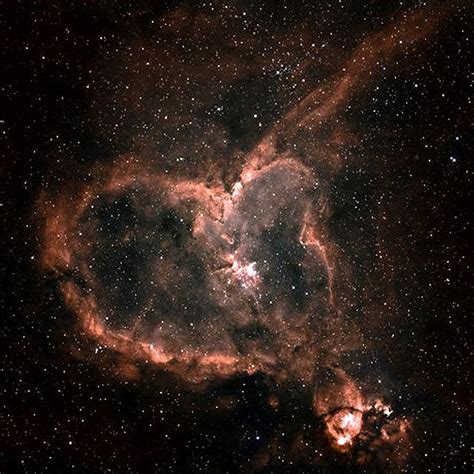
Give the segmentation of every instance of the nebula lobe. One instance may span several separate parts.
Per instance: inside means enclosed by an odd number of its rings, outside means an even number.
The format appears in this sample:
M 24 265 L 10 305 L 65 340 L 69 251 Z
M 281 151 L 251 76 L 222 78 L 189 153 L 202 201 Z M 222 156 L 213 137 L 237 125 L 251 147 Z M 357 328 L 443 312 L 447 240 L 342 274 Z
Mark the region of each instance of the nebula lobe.
M 197 360 L 200 367 L 194 377 L 204 377 L 210 369 L 227 374 L 235 371 L 278 370 L 278 358 L 288 351 L 287 334 L 298 328 L 293 336 L 292 351 L 309 348 L 315 343 L 304 336 L 312 326 L 315 331 L 331 310 L 331 271 L 325 249 L 314 237 L 315 231 L 310 222 L 312 195 L 319 192 L 315 177 L 296 160 L 282 159 L 258 170 L 242 172 L 242 178 L 227 191 L 220 183 L 209 187 L 200 181 L 172 180 L 142 169 L 130 170 L 129 159 L 125 159 L 106 173 L 99 193 L 87 186 L 79 191 L 77 199 L 85 205 L 71 216 L 64 242 L 49 241 L 49 249 L 44 256 L 45 263 L 69 275 L 63 289 L 73 308 L 79 312 L 84 328 L 96 337 L 128 342 L 118 350 L 130 351 L 129 344 L 138 346 L 143 355 L 159 362 Z M 51 217 L 46 233 L 49 238 L 67 218 L 66 214 Z M 309 378 L 312 372 L 293 373 L 285 367 L 285 376 Z M 316 356 L 311 347 L 311 359 Z

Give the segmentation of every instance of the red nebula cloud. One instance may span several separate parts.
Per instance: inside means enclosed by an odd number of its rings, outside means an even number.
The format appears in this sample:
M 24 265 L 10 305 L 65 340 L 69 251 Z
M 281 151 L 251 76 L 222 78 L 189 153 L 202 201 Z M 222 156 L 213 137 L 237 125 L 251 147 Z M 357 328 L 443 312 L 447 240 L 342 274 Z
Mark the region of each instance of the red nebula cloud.
M 66 306 L 77 316 L 78 331 L 92 342 L 117 353 L 119 375 L 132 380 L 140 377 L 139 362 L 146 362 L 180 377 L 191 388 L 240 374 L 264 373 L 278 381 L 314 385 L 313 413 L 323 420 L 329 445 L 341 454 L 356 450 L 362 463 L 370 454 L 359 449 L 361 444 L 381 450 L 404 441 L 409 446 L 408 421 L 392 416 L 392 409 L 372 394 L 364 394 L 357 382 L 339 366 L 339 355 L 361 346 L 357 324 L 345 318 L 345 292 L 352 274 L 327 224 L 330 208 L 326 191 L 341 162 L 337 154 L 328 154 L 325 142 L 308 153 L 299 152 L 306 145 L 299 134 L 312 132 L 336 116 L 347 103 L 380 76 L 381 62 L 387 63 L 399 56 L 406 42 L 413 46 L 435 30 L 439 16 L 423 22 L 425 10 L 418 10 L 410 17 L 400 19 L 359 44 L 339 75 L 316 88 L 284 115 L 241 161 L 234 160 L 225 173 L 165 173 L 149 159 L 125 156 L 110 164 L 91 169 L 86 184 L 67 184 L 56 196 L 44 194 L 37 200 L 42 220 L 40 256 L 43 269 L 57 276 Z M 122 285 L 114 287 L 107 277 L 127 260 L 113 255 L 129 249 L 134 252 L 140 270 L 132 277 L 131 272 L 121 279 L 137 280 L 144 292 L 118 307 L 116 301 L 123 297 Z M 334 146 L 358 140 L 335 120 L 331 135 Z M 123 212 L 130 212 L 130 223 L 123 229 L 109 223 Z M 277 409 L 279 400 L 275 395 L 269 404 Z M 329 375 L 320 377 L 321 369 L 328 369 Z M 229 176 L 238 176 L 230 183 Z

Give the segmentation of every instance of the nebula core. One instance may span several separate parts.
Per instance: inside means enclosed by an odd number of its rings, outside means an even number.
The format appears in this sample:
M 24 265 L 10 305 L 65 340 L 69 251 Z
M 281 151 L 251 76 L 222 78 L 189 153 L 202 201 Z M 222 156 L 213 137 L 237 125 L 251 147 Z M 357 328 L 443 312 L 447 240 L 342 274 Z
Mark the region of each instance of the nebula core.
M 6 218 L 27 223 L 13 230 L 5 269 L 14 255 L 24 255 L 20 268 L 5 273 L 17 276 L 12 295 L 25 322 L 10 329 L 7 356 L 15 393 L 4 439 L 6 466 L 29 470 L 90 468 L 116 472 L 446 472 L 449 465 L 468 473 L 470 350 L 466 301 L 461 291 L 468 248 L 463 204 L 468 195 L 468 115 L 464 93 L 467 52 L 460 53 L 470 12 L 467 2 L 338 3 L 294 2 L 98 2 L 22 3 L 8 8 L 9 33 L 24 54 L 33 83 L 25 86 L 36 112 L 32 121 L 22 116 L 28 139 L 25 152 L 35 157 L 26 166 L 12 120 L 4 121 L 13 158 L 5 173 L 11 195 L 28 173 L 25 205 L 13 199 Z M 19 417 L 32 389 L 35 396 L 34 409 Z M 22 38 L 14 27 L 24 19 L 32 33 Z M 16 95 L 10 92 L 12 117 Z

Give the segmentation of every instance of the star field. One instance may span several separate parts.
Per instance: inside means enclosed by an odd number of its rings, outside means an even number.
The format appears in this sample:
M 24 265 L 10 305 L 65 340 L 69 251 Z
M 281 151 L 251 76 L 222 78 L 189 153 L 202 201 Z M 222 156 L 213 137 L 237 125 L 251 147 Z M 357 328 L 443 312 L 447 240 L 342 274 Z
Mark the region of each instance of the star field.
M 387 2 L 105 1 L 7 2 L 2 9 L 4 107 L 0 119 L 5 154 L 1 166 L 0 216 L 3 229 L 0 306 L 3 315 L 1 472 L 239 472 L 470 472 L 471 405 L 470 272 L 472 173 L 470 38 L 471 9 L 467 1 Z

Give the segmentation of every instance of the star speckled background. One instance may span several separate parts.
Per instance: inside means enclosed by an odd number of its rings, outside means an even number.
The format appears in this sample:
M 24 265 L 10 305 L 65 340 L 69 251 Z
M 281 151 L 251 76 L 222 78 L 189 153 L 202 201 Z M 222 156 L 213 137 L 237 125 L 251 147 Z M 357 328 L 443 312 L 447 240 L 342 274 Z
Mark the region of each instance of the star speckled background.
M 466 1 L 429 2 L 143 1 L 2 2 L 2 140 L 0 215 L 3 229 L 1 270 L 2 362 L 0 464 L 2 472 L 322 472 L 471 472 L 472 378 L 471 312 L 472 78 L 470 65 L 472 10 Z

